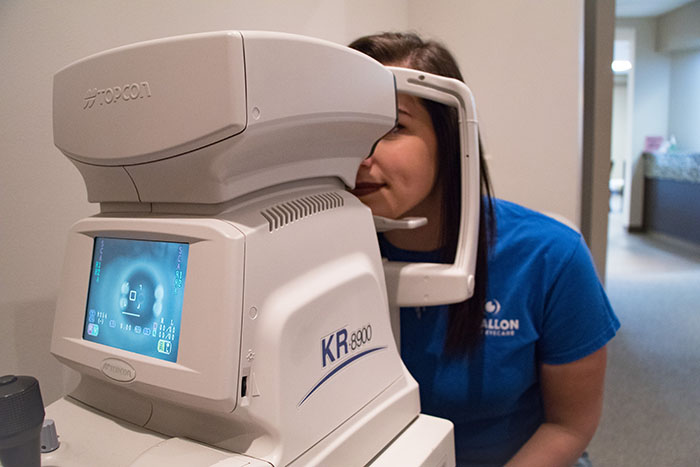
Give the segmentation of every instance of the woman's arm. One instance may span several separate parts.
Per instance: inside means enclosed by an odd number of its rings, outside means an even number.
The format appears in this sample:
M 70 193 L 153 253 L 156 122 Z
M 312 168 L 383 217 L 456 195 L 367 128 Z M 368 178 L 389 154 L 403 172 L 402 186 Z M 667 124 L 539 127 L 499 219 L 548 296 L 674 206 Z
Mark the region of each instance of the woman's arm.
M 528 441 L 506 465 L 510 467 L 534 466 L 539 467 L 569 467 L 573 465 L 587 446 L 596 431 L 602 410 L 604 379 L 606 364 L 606 347 L 603 348 L 581 359 L 567 364 L 555 365 L 542 364 L 540 376 L 545 415 L 545 421 Z

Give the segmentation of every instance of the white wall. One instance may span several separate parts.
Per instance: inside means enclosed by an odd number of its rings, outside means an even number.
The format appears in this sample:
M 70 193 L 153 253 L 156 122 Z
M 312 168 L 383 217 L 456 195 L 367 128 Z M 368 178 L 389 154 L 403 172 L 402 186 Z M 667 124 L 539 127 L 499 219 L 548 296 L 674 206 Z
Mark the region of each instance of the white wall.
M 676 137 L 678 150 L 700 152 L 700 50 L 690 52 L 679 52 L 672 55 L 671 64 L 670 92 L 668 132 Z
M 632 96 L 630 117 L 631 133 L 630 157 L 627 162 L 624 210 L 627 227 L 633 229 L 642 227 L 644 182 L 641 154 L 646 136 L 660 136 L 668 138 L 673 133 L 679 141 L 679 149 L 700 150 L 700 135 L 697 130 L 700 120 L 700 60 L 698 56 L 700 48 L 700 0 L 691 3 L 656 18 L 617 19 L 616 28 L 632 29 L 634 33 L 635 47 L 634 67 L 631 73 L 629 84 L 632 88 Z
M 224 29 L 257 29 L 301 33 L 345 44 L 360 35 L 383 29 L 405 29 L 407 25 L 407 8 L 404 0 L 375 2 L 367 0 L 223 1 L 152 0 L 148 2 L 123 0 L 51 2 L 32 0 L 4 0 L 0 5 L 0 61 L 2 68 L 2 85 L 0 89 L 0 152 L 3 162 L 0 172 L 0 324 L 0 374 L 29 374 L 38 376 L 46 403 L 53 401 L 65 391 L 68 376 L 49 353 L 55 299 L 67 232 L 71 224 L 80 218 L 97 212 L 97 208 L 87 203 L 83 181 L 76 169 L 53 147 L 51 113 L 53 73 L 73 61 L 93 53 L 132 42 L 177 34 Z
M 534 209 L 556 213 L 580 226 L 581 194 L 581 150 L 583 67 L 583 1 L 542 0 L 538 1 L 506 0 L 436 0 L 430 1 L 410 0 L 409 22 L 416 30 L 444 41 L 456 56 L 468 84 L 475 94 L 481 131 L 497 196 L 523 204 Z
M 659 18 L 658 41 L 658 47 L 660 51 L 668 53 L 671 58 L 671 69 L 669 107 L 668 134 L 676 136 L 678 150 L 700 152 L 700 0 L 688 4 Z
M 659 17 L 657 46 L 659 51 L 664 52 L 672 52 L 694 50 L 700 49 L 700 0 L 695 1 Z
M 632 87 L 633 101 L 630 122 L 632 133 L 630 147 L 630 158 L 626 164 L 624 214 L 626 227 L 633 229 L 642 227 L 643 203 L 643 163 L 640 156 L 644 147 L 645 136 L 667 136 L 668 130 L 669 85 L 670 81 L 670 57 L 656 51 L 657 29 L 657 18 L 621 18 L 616 21 L 616 28 L 634 29 L 634 65 L 630 75 L 628 85 Z
M 620 179 L 624 178 L 623 168 L 627 156 L 629 152 L 628 136 L 628 101 L 627 96 L 628 92 L 627 79 L 616 81 L 613 91 L 612 133 L 611 146 L 611 159 L 613 163 L 611 178 Z

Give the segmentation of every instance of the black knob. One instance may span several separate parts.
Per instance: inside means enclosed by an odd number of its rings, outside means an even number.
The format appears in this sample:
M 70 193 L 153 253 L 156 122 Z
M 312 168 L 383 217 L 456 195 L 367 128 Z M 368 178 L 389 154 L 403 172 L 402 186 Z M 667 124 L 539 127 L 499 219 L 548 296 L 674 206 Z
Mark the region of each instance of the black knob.
M 21 376 L 8 375 L 0 377 L 0 461 L 4 467 L 24 466 L 29 467 L 40 467 L 40 435 L 45 413 L 38 381 L 34 378 L 29 376 Z

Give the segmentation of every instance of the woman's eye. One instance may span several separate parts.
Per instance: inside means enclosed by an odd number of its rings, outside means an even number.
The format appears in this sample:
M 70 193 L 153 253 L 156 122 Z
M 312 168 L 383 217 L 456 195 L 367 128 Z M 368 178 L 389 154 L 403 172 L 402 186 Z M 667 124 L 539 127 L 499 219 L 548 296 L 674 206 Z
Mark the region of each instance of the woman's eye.
M 394 127 L 393 126 L 392 130 L 383 137 L 386 139 L 392 139 L 396 137 L 406 133 L 407 130 L 405 126 L 399 123 Z

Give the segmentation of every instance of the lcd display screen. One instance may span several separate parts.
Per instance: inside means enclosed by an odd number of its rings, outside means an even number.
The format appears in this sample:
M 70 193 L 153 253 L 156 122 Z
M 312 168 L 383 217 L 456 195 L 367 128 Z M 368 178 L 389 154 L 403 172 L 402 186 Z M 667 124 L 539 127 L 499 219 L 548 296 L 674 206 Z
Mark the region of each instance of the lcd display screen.
M 177 360 L 189 245 L 184 243 L 139 240 L 103 237 L 95 237 L 83 336 L 84 339 L 105 345 L 172 362 Z

